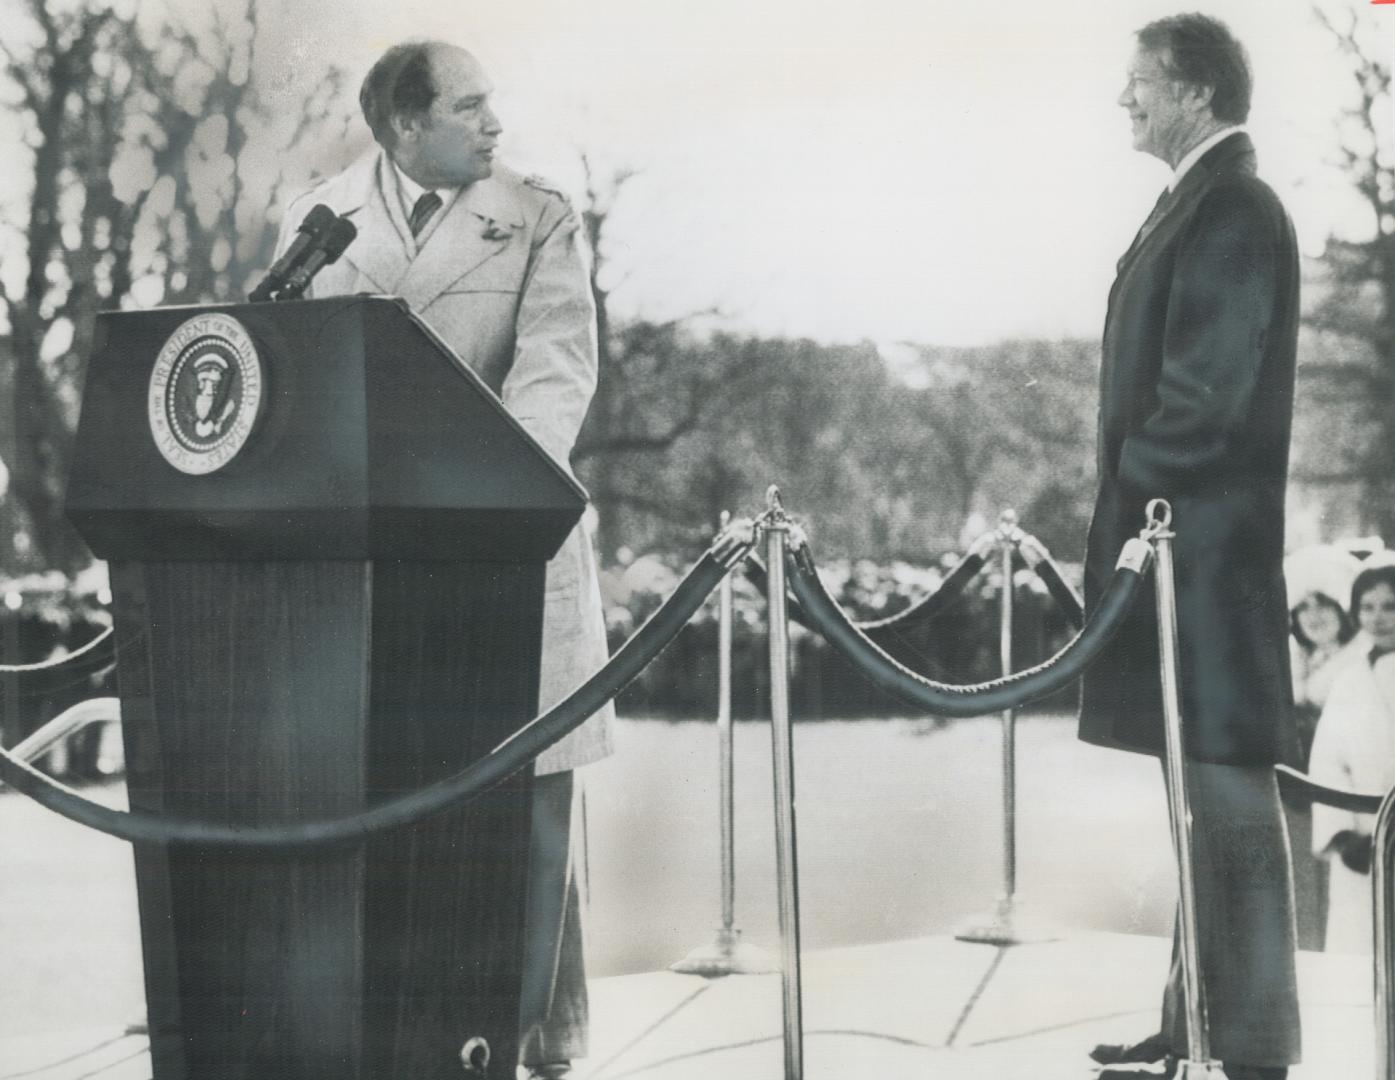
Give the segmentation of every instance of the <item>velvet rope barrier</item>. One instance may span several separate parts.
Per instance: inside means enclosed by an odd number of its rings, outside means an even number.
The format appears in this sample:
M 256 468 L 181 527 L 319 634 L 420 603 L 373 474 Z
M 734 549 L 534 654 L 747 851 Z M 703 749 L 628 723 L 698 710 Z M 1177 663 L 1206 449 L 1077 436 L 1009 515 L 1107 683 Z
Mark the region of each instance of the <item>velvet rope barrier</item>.
M 903 611 L 881 619 L 853 623 L 861 631 L 883 646 L 911 629 L 933 621 L 950 608 L 985 565 L 987 555 L 998 537 L 995 531 L 984 534 L 957 563 L 936 589 Z M 753 553 L 742 566 L 746 575 L 763 595 L 768 595 L 768 575 L 765 564 Z M 814 629 L 801 604 L 795 598 L 788 606 L 789 617 L 808 629 Z
M 1082 628 L 1085 620 L 1082 600 L 1071 585 L 1067 583 L 1046 547 L 1032 535 L 1016 530 L 1017 535 L 1013 539 L 1020 554 L 1042 583 L 1070 624 L 1077 630 Z
M 107 628 L 79 648 L 63 656 L 40 662 L 25 664 L 0 664 L 0 678 L 18 680 L 20 697 L 43 697 L 72 685 L 91 675 L 98 674 L 115 662 L 116 644 L 112 628 Z
M 959 685 L 936 682 L 915 673 L 881 650 L 838 606 L 820 581 L 806 542 L 793 546 L 788 556 L 790 588 L 816 631 L 881 689 L 931 713 L 948 717 L 971 717 L 1012 708 L 1057 692 L 1079 676 L 1122 624 L 1136 598 L 1152 554 L 1147 542 L 1137 538 L 1125 545 L 1114 574 L 1094 614 L 1075 638 L 1053 657 L 1032 668 L 981 684 Z
M 1286 765 L 1276 765 L 1275 770 L 1281 791 L 1290 797 L 1298 797 L 1349 812 L 1376 814 L 1380 809 L 1384 796 L 1336 788 L 1320 783 L 1304 773 Z
M 529 764 L 536 756 L 572 731 L 618 693 L 668 645 L 754 542 L 754 529 L 748 520 L 731 525 L 697 562 L 666 601 L 602 668 L 558 704 L 526 725 L 489 754 L 455 774 L 413 793 L 341 818 L 256 826 L 189 819 L 138 811 L 116 811 L 86 799 L 0 749 L 0 779 L 46 807 L 78 823 L 128 842 L 163 843 L 262 851 L 293 850 L 354 844 L 380 832 L 405 826 L 471 801 Z

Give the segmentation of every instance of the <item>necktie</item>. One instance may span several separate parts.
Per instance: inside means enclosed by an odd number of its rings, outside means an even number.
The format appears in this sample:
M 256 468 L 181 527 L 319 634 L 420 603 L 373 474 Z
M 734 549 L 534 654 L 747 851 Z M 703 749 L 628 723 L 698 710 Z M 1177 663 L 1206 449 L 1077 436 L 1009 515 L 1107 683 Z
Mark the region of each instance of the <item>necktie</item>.
M 1118 266 L 1120 271 L 1129 257 L 1149 234 L 1164 214 L 1169 204 L 1172 193 L 1170 188 L 1165 187 L 1160 194 L 1153 208 L 1133 239 L 1127 252 L 1119 259 Z
M 442 205 L 442 198 L 434 192 L 428 191 L 419 197 L 414 205 L 409 218 L 409 226 L 413 236 L 418 236 L 425 224 Z
M 1146 231 L 1154 225 L 1163 214 L 1172 192 L 1171 188 L 1165 187 L 1155 203 L 1141 230 Z

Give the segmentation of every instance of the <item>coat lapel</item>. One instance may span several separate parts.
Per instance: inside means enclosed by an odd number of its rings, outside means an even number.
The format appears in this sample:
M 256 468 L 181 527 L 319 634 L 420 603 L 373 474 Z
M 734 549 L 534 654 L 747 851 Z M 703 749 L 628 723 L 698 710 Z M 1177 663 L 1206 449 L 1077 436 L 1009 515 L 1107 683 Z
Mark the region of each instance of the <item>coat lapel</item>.
M 1137 234 L 1133 242 L 1117 264 L 1117 270 L 1120 275 L 1145 244 L 1149 237 L 1178 209 L 1193 202 L 1205 189 L 1213 177 L 1228 168 L 1245 167 L 1244 158 L 1249 157 L 1249 168 L 1253 169 L 1253 146 L 1247 134 L 1239 131 L 1221 141 L 1204 154 L 1185 174 L 1176 189 L 1164 195 Z
M 507 247 L 524 225 L 523 210 L 503 187 L 491 178 L 473 184 L 456 198 L 435 223 L 430 224 L 419 238 L 419 251 L 395 289 L 415 311 L 421 311 L 454 284 L 479 268 Z
M 1126 252 L 1118 261 L 1117 269 L 1121 271 L 1130 258 L 1156 229 L 1177 202 L 1178 192 L 1165 188 L 1157 202 L 1138 232 Z
M 388 164 L 385 156 L 380 152 L 364 159 L 347 174 L 342 206 L 335 204 L 334 209 L 348 217 L 358 231 L 358 236 L 345 251 L 343 258 L 366 278 L 374 289 L 382 293 L 396 293 L 409 265 L 410 255 L 404 237 L 405 221 L 399 222 L 400 212 L 394 215 L 389 207 L 397 200 L 388 197 L 384 184 L 384 173 Z

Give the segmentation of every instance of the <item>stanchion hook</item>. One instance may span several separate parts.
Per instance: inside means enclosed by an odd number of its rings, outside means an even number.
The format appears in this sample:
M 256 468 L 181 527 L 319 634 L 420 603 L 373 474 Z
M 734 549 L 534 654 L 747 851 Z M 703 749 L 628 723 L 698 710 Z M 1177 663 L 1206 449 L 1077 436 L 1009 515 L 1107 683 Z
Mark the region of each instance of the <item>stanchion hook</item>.
M 996 531 L 996 535 L 1002 543 L 1016 546 L 1024 535 L 1018 523 L 1017 513 L 1011 508 L 1005 508 L 1001 513 Z
M 1170 538 L 1174 535 L 1171 529 L 1172 517 L 1172 507 L 1166 499 L 1156 498 L 1149 501 L 1144 512 L 1148 519 L 1147 524 L 1140 534 L 1141 539 L 1149 541 L 1159 538 Z

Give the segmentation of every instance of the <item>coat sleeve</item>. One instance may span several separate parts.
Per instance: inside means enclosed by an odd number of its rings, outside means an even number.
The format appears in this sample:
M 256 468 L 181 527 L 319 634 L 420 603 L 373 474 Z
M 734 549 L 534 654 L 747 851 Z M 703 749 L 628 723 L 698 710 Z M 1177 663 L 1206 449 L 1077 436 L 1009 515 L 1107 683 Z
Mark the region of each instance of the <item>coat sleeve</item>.
M 1215 467 L 1226 459 L 1233 436 L 1244 427 L 1250 414 L 1269 332 L 1279 301 L 1280 269 L 1288 260 L 1287 233 L 1281 208 L 1250 186 L 1227 185 L 1204 196 L 1178 246 L 1170 284 L 1156 409 L 1121 447 L 1119 478 L 1136 495 L 1172 497 L 1195 490 L 1195 480 L 1214 474 Z
M 500 392 L 504 404 L 530 434 L 565 468 L 596 388 L 598 369 L 596 316 L 587 261 L 580 242 L 580 221 L 561 197 L 550 196 L 543 214 L 521 293 L 516 322 L 515 360 Z
M 1352 725 L 1361 722 L 1355 712 L 1361 707 L 1360 695 L 1354 692 L 1353 677 L 1360 672 L 1349 672 L 1336 683 L 1318 722 L 1310 757 L 1309 775 L 1319 783 L 1348 790 L 1356 790 L 1349 754 L 1349 735 Z M 1344 830 L 1363 831 L 1356 814 L 1314 802 L 1312 809 L 1312 850 L 1317 856 L 1329 855 L 1329 846 L 1337 833 Z

